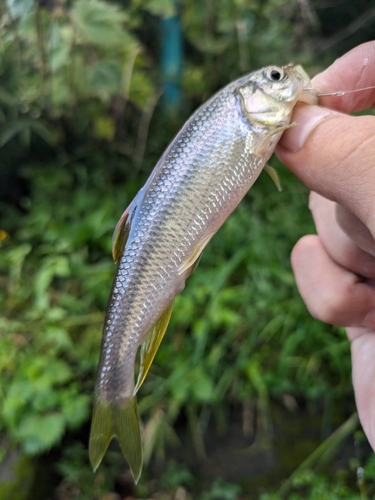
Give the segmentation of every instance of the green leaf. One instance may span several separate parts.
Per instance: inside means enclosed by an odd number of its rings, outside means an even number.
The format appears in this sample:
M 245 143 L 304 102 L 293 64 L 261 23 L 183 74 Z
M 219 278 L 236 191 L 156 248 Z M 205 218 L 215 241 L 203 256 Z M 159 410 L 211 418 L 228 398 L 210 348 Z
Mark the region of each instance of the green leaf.
M 52 131 L 39 120 L 25 119 L 19 119 L 9 123 L 0 130 L 0 147 L 4 146 L 7 143 L 17 135 L 27 133 L 33 132 L 41 138 L 47 143 L 51 145 L 55 143 L 56 138 Z
M 107 100 L 115 93 L 120 93 L 121 87 L 121 71 L 118 65 L 115 61 L 100 61 L 90 69 L 89 76 L 89 80 L 90 86 L 94 92 L 98 94 L 102 99 Z
M 49 344 L 55 348 L 63 350 L 67 350 L 73 347 L 73 343 L 69 334 L 66 329 L 58 326 L 51 326 L 44 332 L 44 338 L 47 344 Z
M 16 97 L 3 87 L 0 87 L 0 100 L 1 104 L 5 105 L 10 107 L 15 106 L 18 104 L 18 100 Z
M 25 407 L 32 398 L 34 394 L 34 389 L 30 383 L 26 381 L 19 381 L 13 383 L 8 390 L 3 405 L 2 411 L 2 415 L 5 421 L 10 428 L 15 427 L 18 422 L 19 417 L 21 416 L 23 412 Z
M 54 72 L 66 64 L 69 60 L 69 56 L 72 48 L 73 30 L 71 26 L 66 26 L 60 27 L 56 21 L 52 26 L 50 40 L 49 61 L 50 69 Z
M 35 297 L 36 307 L 39 309 L 43 309 L 49 305 L 49 295 L 47 291 L 55 277 L 66 277 L 70 275 L 70 268 L 68 258 L 63 255 L 51 255 L 42 261 L 38 271 L 35 277 Z
M 27 17 L 35 2 L 35 0 L 6 0 L 6 3 L 10 14 L 12 18 L 16 19 L 20 18 L 22 19 Z
M 25 452 L 29 454 L 35 454 L 49 449 L 54 445 L 58 443 L 62 436 L 64 431 L 64 418 L 62 414 L 58 413 L 52 413 L 45 415 L 27 415 L 20 423 L 15 434 L 16 438 L 23 441 Z
M 85 394 L 70 396 L 63 405 L 62 409 L 64 418 L 67 424 L 71 428 L 76 428 L 84 422 L 88 418 L 90 411 L 91 407 L 92 397 Z
M 195 399 L 199 402 L 212 402 L 214 394 L 214 387 L 211 379 L 200 365 L 188 374 L 188 379 L 190 383 L 190 389 Z
M 148 0 L 143 4 L 143 8 L 149 12 L 154 15 L 162 16 L 166 18 L 171 17 L 176 15 L 176 4 L 175 0 Z
M 102 116 L 97 118 L 94 122 L 94 132 L 96 137 L 100 139 L 104 139 L 110 141 L 114 139 L 116 129 L 115 128 L 115 124 L 113 118 L 109 117 Z
M 144 108 L 150 97 L 154 92 L 154 87 L 152 82 L 150 78 L 147 73 L 140 70 L 138 70 L 133 73 L 130 83 L 129 95 L 132 101 L 137 104 L 140 108 Z
M 72 8 L 71 15 L 77 30 L 85 39 L 94 45 L 106 47 L 115 47 L 122 48 L 124 39 L 126 32 L 122 24 L 127 21 L 128 17 L 124 10 L 115 5 L 98 0 L 78 0 Z

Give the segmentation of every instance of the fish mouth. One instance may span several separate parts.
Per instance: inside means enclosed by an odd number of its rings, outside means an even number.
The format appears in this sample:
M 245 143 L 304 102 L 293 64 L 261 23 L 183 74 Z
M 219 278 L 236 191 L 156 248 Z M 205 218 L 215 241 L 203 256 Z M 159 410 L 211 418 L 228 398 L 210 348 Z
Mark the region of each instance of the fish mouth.
M 315 89 L 311 87 L 305 87 L 301 92 L 301 93 L 298 97 L 297 102 L 301 102 L 314 105 L 318 104 L 318 91 Z
M 298 81 L 300 86 L 300 90 L 297 95 L 296 102 L 302 102 L 308 104 L 318 104 L 318 91 L 311 86 L 311 81 L 309 77 L 305 71 L 301 66 L 290 63 L 283 66 L 283 69 L 290 78 Z
M 318 91 L 311 86 L 311 81 L 308 75 L 300 65 L 296 65 L 292 70 L 294 70 L 296 76 L 301 82 L 303 86 L 297 98 L 297 102 L 302 102 L 308 104 L 318 104 Z

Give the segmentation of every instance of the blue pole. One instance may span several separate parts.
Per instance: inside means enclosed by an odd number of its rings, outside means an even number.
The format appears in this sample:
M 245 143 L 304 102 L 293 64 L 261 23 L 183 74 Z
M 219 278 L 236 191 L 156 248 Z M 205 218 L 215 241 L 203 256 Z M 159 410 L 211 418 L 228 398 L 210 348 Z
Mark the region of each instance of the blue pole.
M 173 113 L 177 113 L 179 109 L 181 98 L 181 85 L 182 63 L 182 41 L 180 20 L 177 14 L 170 17 L 161 19 L 161 65 L 163 92 L 163 96 L 162 100 L 164 108 L 168 111 Z M 176 9 L 177 12 L 177 4 Z

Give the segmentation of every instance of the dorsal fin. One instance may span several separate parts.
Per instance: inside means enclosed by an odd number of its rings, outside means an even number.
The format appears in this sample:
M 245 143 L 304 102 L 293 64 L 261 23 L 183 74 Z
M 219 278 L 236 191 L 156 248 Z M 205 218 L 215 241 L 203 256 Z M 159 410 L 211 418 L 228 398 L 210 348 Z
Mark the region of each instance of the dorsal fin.
M 173 300 L 148 332 L 145 340 L 141 346 L 140 355 L 140 366 L 136 385 L 133 393 L 136 394 L 145 379 L 157 351 L 167 328 L 170 319 L 173 306 Z
M 143 189 L 141 189 L 127 208 L 122 215 L 116 226 L 112 239 L 112 254 L 114 260 L 116 263 L 121 256 L 124 250 L 130 232 L 132 220 L 133 220 L 135 212 L 139 203 Z
M 115 262 L 120 258 L 122 254 L 128 238 L 130 230 L 130 226 L 129 215 L 132 204 L 124 211 L 121 217 L 116 226 L 112 239 L 112 255 Z

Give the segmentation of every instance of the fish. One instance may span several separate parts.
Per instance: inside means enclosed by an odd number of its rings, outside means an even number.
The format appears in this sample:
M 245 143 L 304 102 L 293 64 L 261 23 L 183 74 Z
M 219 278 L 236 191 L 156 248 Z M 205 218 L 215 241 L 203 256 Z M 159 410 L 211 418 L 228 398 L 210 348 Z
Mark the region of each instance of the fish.
M 289 64 L 284 66 L 269 66 L 253 72 L 234 81 L 215 94 L 192 115 L 172 141 L 156 165 L 147 181 L 122 215 L 115 229 L 112 244 L 113 257 L 118 264 L 105 316 L 100 361 L 94 395 L 94 404 L 89 446 L 89 456 L 94 472 L 98 467 L 111 440 L 116 437 L 131 470 L 136 483 L 139 479 L 142 468 L 142 443 L 136 396 L 148 372 L 169 322 L 175 296 L 183 290 L 186 280 L 196 268 L 203 250 L 251 187 L 265 166 L 283 132 L 294 125 L 291 121 L 292 111 L 297 102 L 317 104 L 317 93 L 311 86 L 310 79 L 301 66 Z M 135 382 L 135 363 L 138 350 L 140 350 L 138 377 Z

